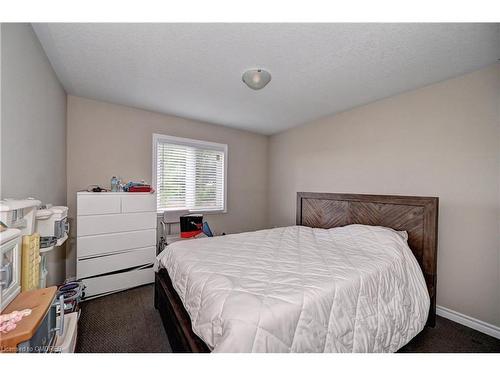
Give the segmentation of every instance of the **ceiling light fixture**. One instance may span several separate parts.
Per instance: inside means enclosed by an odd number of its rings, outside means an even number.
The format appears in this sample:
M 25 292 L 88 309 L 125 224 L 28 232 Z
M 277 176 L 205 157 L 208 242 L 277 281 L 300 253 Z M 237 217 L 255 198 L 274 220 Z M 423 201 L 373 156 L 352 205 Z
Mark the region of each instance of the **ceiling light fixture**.
M 259 69 L 250 69 L 243 73 L 242 79 L 245 84 L 249 87 L 254 90 L 259 90 L 263 88 L 270 82 L 271 78 L 271 74 L 265 70 Z

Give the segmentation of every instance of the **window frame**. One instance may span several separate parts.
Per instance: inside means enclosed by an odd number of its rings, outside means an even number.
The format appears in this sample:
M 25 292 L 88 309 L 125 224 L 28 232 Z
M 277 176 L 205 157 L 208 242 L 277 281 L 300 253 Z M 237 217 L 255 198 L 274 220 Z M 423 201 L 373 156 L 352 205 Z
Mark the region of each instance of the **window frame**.
M 158 194 L 157 183 L 157 147 L 159 142 L 170 143 L 180 145 L 210 149 L 224 152 L 224 167 L 223 171 L 224 175 L 223 177 L 224 181 L 223 192 L 223 208 L 210 210 L 210 209 L 197 210 L 181 209 L 164 209 L 162 210 L 158 208 L 158 202 L 156 199 L 156 210 L 157 214 L 162 214 L 165 212 L 173 213 L 180 212 L 211 214 L 227 213 L 227 199 L 228 153 L 228 145 L 226 144 L 212 142 L 189 138 L 179 137 L 156 133 L 153 133 L 152 142 L 152 185 L 155 190 L 155 193 Z

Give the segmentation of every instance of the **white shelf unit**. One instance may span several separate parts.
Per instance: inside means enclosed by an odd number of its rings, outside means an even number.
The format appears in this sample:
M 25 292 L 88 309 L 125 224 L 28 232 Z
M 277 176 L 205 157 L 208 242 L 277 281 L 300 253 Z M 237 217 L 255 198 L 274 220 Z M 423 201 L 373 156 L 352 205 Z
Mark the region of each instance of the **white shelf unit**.
M 77 192 L 77 278 L 83 281 L 86 287 L 85 292 L 85 298 L 91 298 L 154 282 L 154 272 L 151 266 L 154 261 L 156 250 L 156 228 L 157 224 L 156 203 L 156 195 L 149 193 L 119 193 L 105 192 L 101 193 Z

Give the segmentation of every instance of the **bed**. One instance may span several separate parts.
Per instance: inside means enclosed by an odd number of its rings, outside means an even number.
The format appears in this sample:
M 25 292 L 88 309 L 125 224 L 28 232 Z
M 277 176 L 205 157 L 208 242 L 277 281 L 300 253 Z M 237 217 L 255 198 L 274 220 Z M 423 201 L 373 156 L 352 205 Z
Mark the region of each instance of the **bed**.
M 322 193 L 298 193 L 296 226 L 285 227 L 213 238 L 176 242 L 159 255 L 155 286 L 155 306 L 159 310 L 173 350 L 180 352 L 394 352 L 412 339 L 426 324 L 433 327 L 435 319 L 435 301 L 438 198 Z

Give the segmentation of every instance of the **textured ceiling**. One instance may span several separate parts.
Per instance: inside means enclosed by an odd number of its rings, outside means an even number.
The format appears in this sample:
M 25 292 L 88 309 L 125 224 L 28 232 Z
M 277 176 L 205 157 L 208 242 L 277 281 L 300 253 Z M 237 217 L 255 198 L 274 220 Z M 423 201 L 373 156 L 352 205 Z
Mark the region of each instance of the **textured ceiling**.
M 330 114 L 478 69 L 493 63 L 500 57 L 500 24 L 62 24 L 51 24 L 33 24 L 34 28 L 61 82 L 69 94 L 102 100 L 268 134 L 272 134 Z M 262 67 L 272 73 L 272 81 L 261 91 L 250 90 L 240 79 L 246 68 Z

